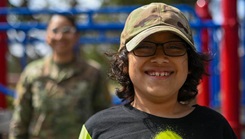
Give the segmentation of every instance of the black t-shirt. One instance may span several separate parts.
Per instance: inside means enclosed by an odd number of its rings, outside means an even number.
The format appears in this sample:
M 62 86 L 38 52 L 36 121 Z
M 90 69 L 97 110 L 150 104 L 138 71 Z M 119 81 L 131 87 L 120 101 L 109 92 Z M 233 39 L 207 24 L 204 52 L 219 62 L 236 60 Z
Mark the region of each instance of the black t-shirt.
M 126 105 L 116 106 L 102 111 L 96 114 L 89 119 L 84 125 L 80 135 L 79 139 L 235 139 L 237 138 L 232 129 L 224 117 L 219 113 L 209 108 L 197 105 L 193 106 L 196 108 L 189 114 L 181 118 L 165 118 L 152 115 L 141 111 L 136 109 L 127 103 Z

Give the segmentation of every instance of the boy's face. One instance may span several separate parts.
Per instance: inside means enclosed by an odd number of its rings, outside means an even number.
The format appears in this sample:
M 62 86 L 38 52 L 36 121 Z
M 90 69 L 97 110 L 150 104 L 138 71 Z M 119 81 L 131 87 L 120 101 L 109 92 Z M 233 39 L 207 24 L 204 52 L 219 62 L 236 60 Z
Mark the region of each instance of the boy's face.
M 187 77 L 188 73 L 188 57 L 186 52 L 181 56 L 177 56 L 173 57 L 165 55 L 161 46 L 157 48 L 155 55 L 150 56 L 146 57 L 137 57 L 132 51 L 128 55 L 128 62 L 129 60 L 128 70 L 130 78 L 134 86 L 135 94 L 135 100 L 137 99 L 143 101 L 157 101 L 161 102 L 166 100 L 170 100 L 177 101 L 178 92 L 184 83 Z M 179 37 L 169 32 L 160 32 L 153 34 L 142 41 L 152 42 L 157 43 L 165 43 L 170 41 L 174 42 L 178 42 L 183 41 Z

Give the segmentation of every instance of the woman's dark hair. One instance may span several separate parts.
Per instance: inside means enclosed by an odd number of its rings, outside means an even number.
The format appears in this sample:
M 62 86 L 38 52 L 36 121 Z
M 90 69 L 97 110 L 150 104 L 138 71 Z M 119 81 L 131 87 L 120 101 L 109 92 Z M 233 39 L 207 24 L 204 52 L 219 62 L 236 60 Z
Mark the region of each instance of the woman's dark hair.
M 52 15 L 51 15 L 48 25 L 50 23 L 51 19 L 55 16 L 61 16 L 66 18 L 71 24 L 71 25 L 77 29 L 76 20 L 76 18 L 73 14 L 69 13 L 56 13 Z
M 188 68 L 190 73 L 189 73 L 185 82 L 184 85 L 180 88 L 178 96 L 178 102 L 186 102 L 190 101 L 195 98 L 198 92 L 197 87 L 203 75 L 208 75 L 207 71 L 205 69 L 205 64 L 211 60 L 211 56 L 209 54 L 199 53 L 193 50 L 193 49 L 189 49 L 187 50 L 188 58 Z M 128 56 L 127 56 L 129 52 L 126 50 L 126 46 L 117 53 L 107 53 L 107 56 L 111 57 L 111 70 L 109 73 L 109 77 L 112 79 L 117 81 L 122 87 L 121 89 L 116 88 L 116 93 L 119 98 L 123 101 L 128 100 L 126 101 L 132 102 L 134 99 L 134 87 L 131 81 L 127 70 L 128 68 Z

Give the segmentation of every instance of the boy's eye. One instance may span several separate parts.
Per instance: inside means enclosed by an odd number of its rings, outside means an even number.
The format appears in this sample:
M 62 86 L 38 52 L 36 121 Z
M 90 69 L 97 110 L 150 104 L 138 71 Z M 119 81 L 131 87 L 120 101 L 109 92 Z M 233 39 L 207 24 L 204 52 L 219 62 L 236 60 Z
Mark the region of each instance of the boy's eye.
M 172 46 L 168 46 L 167 48 L 172 49 L 181 49 L 181 47 L 176 45 L 170 45 Z

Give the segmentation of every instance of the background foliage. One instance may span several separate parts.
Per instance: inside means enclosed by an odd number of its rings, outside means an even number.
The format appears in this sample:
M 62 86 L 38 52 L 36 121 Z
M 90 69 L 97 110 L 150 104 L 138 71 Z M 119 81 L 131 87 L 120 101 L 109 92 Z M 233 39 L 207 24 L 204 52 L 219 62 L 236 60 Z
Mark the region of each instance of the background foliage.
M 83 5 L 86 5 L 87 0 L 44 0 L 40 1 L 34 0 L 9 0 L 8 6 L 13 8 L 22 7 L 34 8 L 36 3 L 38 9 L 54 9 L 59 8 L 62 10 L 67 10 L 71 8 L 83 8 Z M 77 50 L 81 53 L 81 55 L 87 59 L 93 60 L 100 64 L 101 67 L 105 74 L 107 74 L 109 69 L 109 63 L 107 58 L 104 53 L 108 51 L 117 51 L 119 44 L 108 44 L 88 45 L 82 44 L 80 46 L 81 50 Z M 22 72 L 23 68 L 20 63 L 21 63 L 21 56 L 16 56 L 12 51 L 20 51 L 18 50 L 10 50 L 7 58 L 8 64 L 9 78 L 14 79 L 10 81 L 9 87 L 14 89 L 15 84 L 18 80 L 18 75 Z M 49 20 L 49 15 L 13 15 L 8 16 L 7 20 L 9 23 L 28 22 L 40 22 L 45 23 Z M 148 4 L 154 1 L 151 0 L 97 0 L 97 2 L 100 2 L 102 8 L 103 7 L 117 6 L 138 5 L 136 6 Z M 102 22 L 104 23 L 117 21 L 123 23 L 126 19 L 127 15 L 121 15 L 96 15 L 95 20 L 98 22 Z M 41 55 L 35 48 L 37 47 L 35 44 L 30 47 L 26 47 L 27 49 L 27 62 L 29 63 L 34 60 L 39 59 L 45 55 Z M 194 6 L 196 0 L 156 0 L 153 2 L 163 2 L 169 4 L 188 4 Z M 95 36 L 99 34 L 86 32 L 81 31 L 81 34 L 87 36 Z M 16 37 L 22 38 L 21 34 L 24 33 L 20 31 L 16 31 Z M 112 36 L 120 36 L 120 32 L 108 33 Z M 46 32 L 38 33 L 40 38 L 45 38 L 45 33 Z M 85 22 L 83 16 L 78 16 L 79 22 Z M 46 49 L 50 46 L 43 47 L 46 45 L 42 45 L 41 49 Z M 14 36 L 13 34 L 9 33 L 9 37 Z M 31 33 L 26 36 L 33 36 L 33 33 Z M 14 1 L 20 1 L 17 5 Z M 56 5 L 58 4 L 62 4 L 62 6 Z M 95 5 L 89 5 L 92 7 Z M 49 53 L 44 53 L 47 54 Z

